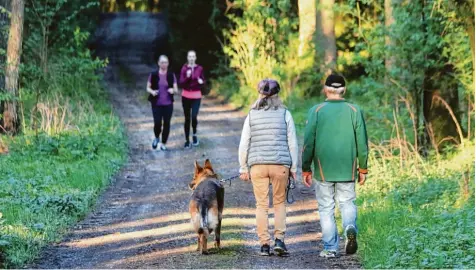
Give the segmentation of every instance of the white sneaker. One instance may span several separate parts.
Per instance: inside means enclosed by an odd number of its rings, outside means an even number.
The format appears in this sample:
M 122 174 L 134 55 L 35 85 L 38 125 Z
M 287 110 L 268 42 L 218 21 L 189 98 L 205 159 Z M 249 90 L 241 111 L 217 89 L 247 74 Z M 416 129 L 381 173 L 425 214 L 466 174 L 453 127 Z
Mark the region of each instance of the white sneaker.
M 337 252 L 333 250 L 322 250 L 319 255 L 320 257 L 329 258 L 336 258 L 337 256 Z
M 159 149 L 163 151 L 164 151 L 168 150 L 165 144 L 161 143 L 160 142 Z

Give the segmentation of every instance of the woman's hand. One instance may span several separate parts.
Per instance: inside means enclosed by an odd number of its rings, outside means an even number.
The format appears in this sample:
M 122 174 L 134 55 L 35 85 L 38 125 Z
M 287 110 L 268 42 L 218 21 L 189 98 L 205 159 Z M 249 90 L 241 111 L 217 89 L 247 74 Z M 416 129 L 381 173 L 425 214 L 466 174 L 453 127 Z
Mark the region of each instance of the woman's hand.
M 190 78 L 192 74 L 192 71 L 189 69 L 188 68 L 186 75 L 189 79 Z
M 250 179 L 249 173 L 247 172 L 245 173 L 240 173 L 240 179 L 244 181 L 249 181 Z
M 157 90 L 152 90 L 151 94 L 154 96 L 157 96 L 159 93 L 159 91 Z
M 200 78 L 199 77 L 198 82 L 199 84 L 203 84 L 205 82 Z
M 174 94 L 175 92 L 174 88 L 169 88 L 168 91 L 169 94 Z

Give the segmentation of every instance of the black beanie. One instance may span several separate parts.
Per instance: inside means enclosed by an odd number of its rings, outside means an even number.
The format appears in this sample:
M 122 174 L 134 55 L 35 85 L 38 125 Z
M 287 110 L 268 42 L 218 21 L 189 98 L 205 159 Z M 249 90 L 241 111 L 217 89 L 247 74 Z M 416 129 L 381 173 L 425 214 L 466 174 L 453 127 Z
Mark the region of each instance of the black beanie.
M 333 88 L 338 88 L 345 87 L 345 81 L 344 77 L 336 74 L 332 74 L 328 76 L 325 82 L 325 86 Z

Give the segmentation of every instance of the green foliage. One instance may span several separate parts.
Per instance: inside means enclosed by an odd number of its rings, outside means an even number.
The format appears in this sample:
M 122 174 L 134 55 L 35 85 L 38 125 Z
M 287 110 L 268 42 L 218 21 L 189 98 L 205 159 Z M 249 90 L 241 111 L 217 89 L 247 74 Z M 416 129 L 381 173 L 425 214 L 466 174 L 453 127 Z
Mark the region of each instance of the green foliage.
M 111 177 L 124 161 L 126 149 L 122 126 L 117 118 L 112 116 L 110 108 L 106 104 L 106 100 L 103 98 L 93 101 L 98 110 L 89 109 L 89 117 L 79 117 L 78 121 L 74 122 L 76 129 L 64 130 L 55 135 L 27 133 L 26 135 L 16 137 L 8 142 L 11 154 L 4 156 L 0 156 L 0 167 L 2 171 L 0 178 L 0 207 L 4 213 L 5 225 L 2 230 L 4 239 L 10 243 L 5 249 L 7 267 L 18 267 L 29 261 L 37 255 L 41 247 L 48 243 L 57 239 L 59 234 L 88 212 L 99 192 L 108 184 Z M 75 108 L 72 114 L 79 116 L 84 113 Z M 83 94 L 79 99 L 83 99 L 87 95 Z
M 361 247 L 360 254 L 366 268 L 474 268 L 474 211 L 474 181 L 469 182 L 469 191 L 468 198 L 464 198 L 459 188 L 461 182 L 462 172 L 467 166 L 471 166 L 474 157 L 473 144 L 460 150 L 446 161 L 436 162 L 427 165 L 431 168 L 427 175 L 419 180 L 413 175 L 392 174 L 390 169 L 383 173 L 372 173 L 366 186 L 360 188 L 358 197 L 359 211 L 359 231 L 364 237 L 360 237 Z M 470 173 L 474 176 L 474 167 Z
M 318 81 L 321 77 L 305 69 L 310 67 L 309 58 L 296 56 L 299 43 L 297 27 L 298 19 L 290 1 L 276 0 L 260 1 L 246 0 L 234 2 L 234 7 L 243 10 L 242 16 L 234 15 L 228 15 L 232 28 L 222 30 L 226 41 L 223 50 L 227 58 L 225 65 L 216 70 L 216 74 L 226 74 L 215 81 L 215 90 L 229 98 L 239 106 L 248 104 L 257 97 L 256 86 L 260 80 L 269 77 L 274 77 L 280 81 L 283 91 L 281 95 L 284 100 L 292 95 L 303 95 L 304 91 L 300 91 L 297 87 L 297 82 L 305 78 L 309 81 Z
M 384 22 L 383 1 L 349 1 L 340 4 L 338 11 L 342 14 L 345 28 L 343 38 L 347 39 L 343 44 L 341 49 L 346 51 L 339 60 L 340 70 L 351 79 L 360 66 L 366 73 L 351 82 L 349 88 L 355 90 L 351 92 L 365 98 L 365 103 L 373 103 L 373 107 L 384 111 L 392 123 L 392 111 L 403 112 L 409 121 L 405 121 L 406 135 L 411 141 L 416 140 L 413 130 L 417 131 L 420 147 L 426 147 L 429 141 L 422 140 L 423 136 L 429 136 L 435 145 L 448 136 L 456 135 L 454 124 L 446 109 L 434 111 L 435 103 L 432 99 L 434 93 L 446 99 L 462 124 L 463 131 L 474 127 L 466 125 L 468 117 L 474 117 L 474 113 L 467 107 L 473 105 L 473 71 L 470 42 L 467 34 L 468 30 L 467 20 L 472 14 L 464 14 L 460 5 L 453 1 L 403 1 L 393 5 L 393 16 L 396 22 L 387 28 Z M 391 66 L 385 66 L 385 59 L 390 60 Z M 408 119 L 412 114 L 414 119 Z M 468 4 L 463 5 L 469 8 Z
M 23 130 L 23 134 L 13 138 L 2 137 L 2 143 L 8 144 L 9 154 L 0 156 L 0 205 L 3 215 L 0 226 L 0 253 L 5 262 L 5 267 L 21 267 L 36 257 L 43 246 L 60 238 L 63 232 L 87 213 L 100 193 L 124 161 L 126 154 L 126 146 L 123 128 L 118 118 L 114 116 L 101 83 L 102 70 L 108 62 L 92 57 L 86 45 L 89 37 L 89 30 L 95 21 L 81 17 L 95 11 L 98 4 L 97 0 L 88 2 L 72 0 L 48 1 L 27 1 L 24 44 L 21 70 L 19 98 Z M 0 99 L 11 98 L 5 95 L 0 95 Z

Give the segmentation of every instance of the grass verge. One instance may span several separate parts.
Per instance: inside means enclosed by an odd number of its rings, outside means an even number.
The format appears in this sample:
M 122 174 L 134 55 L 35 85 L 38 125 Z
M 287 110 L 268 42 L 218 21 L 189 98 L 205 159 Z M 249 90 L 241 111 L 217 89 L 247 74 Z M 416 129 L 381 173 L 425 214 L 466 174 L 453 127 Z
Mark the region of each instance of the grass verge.
M 122 124 L 114 114 L 106 98 L 104 89 L 100 86 L 99 80 L 85 83 L 78 78 L 77 94 L 66 97 L 60 94 L 55 94 L 53 99 L 41 103 L 44 109 L 31 114 L 36 119 L 37 130 L 26 128 L 23 134 L 12 138 L 4 136 L 1 140 L 8 148 L 9 154 L 0 155 L 0 211 L 2 215 L 0 222 L 0 266 L 3 259 L 3 267 L 12 268 L 22 267 L 37 257 L 42 247 L 52 242 L 60 240 L 66 229 L 86 215 L 94 204 L 98 195 L 110 182 L 111 178 L 124 162 L 126 158 L 127 147 Z M 33 101 L 27 97 L 23 104 L 27 104 Z M 81 84 L 86 85 L 87 89 L 81 88 Z M 59 88 L 63 84 L 59 81 Z M 59 128 L 52 129 L 53 125 Z

